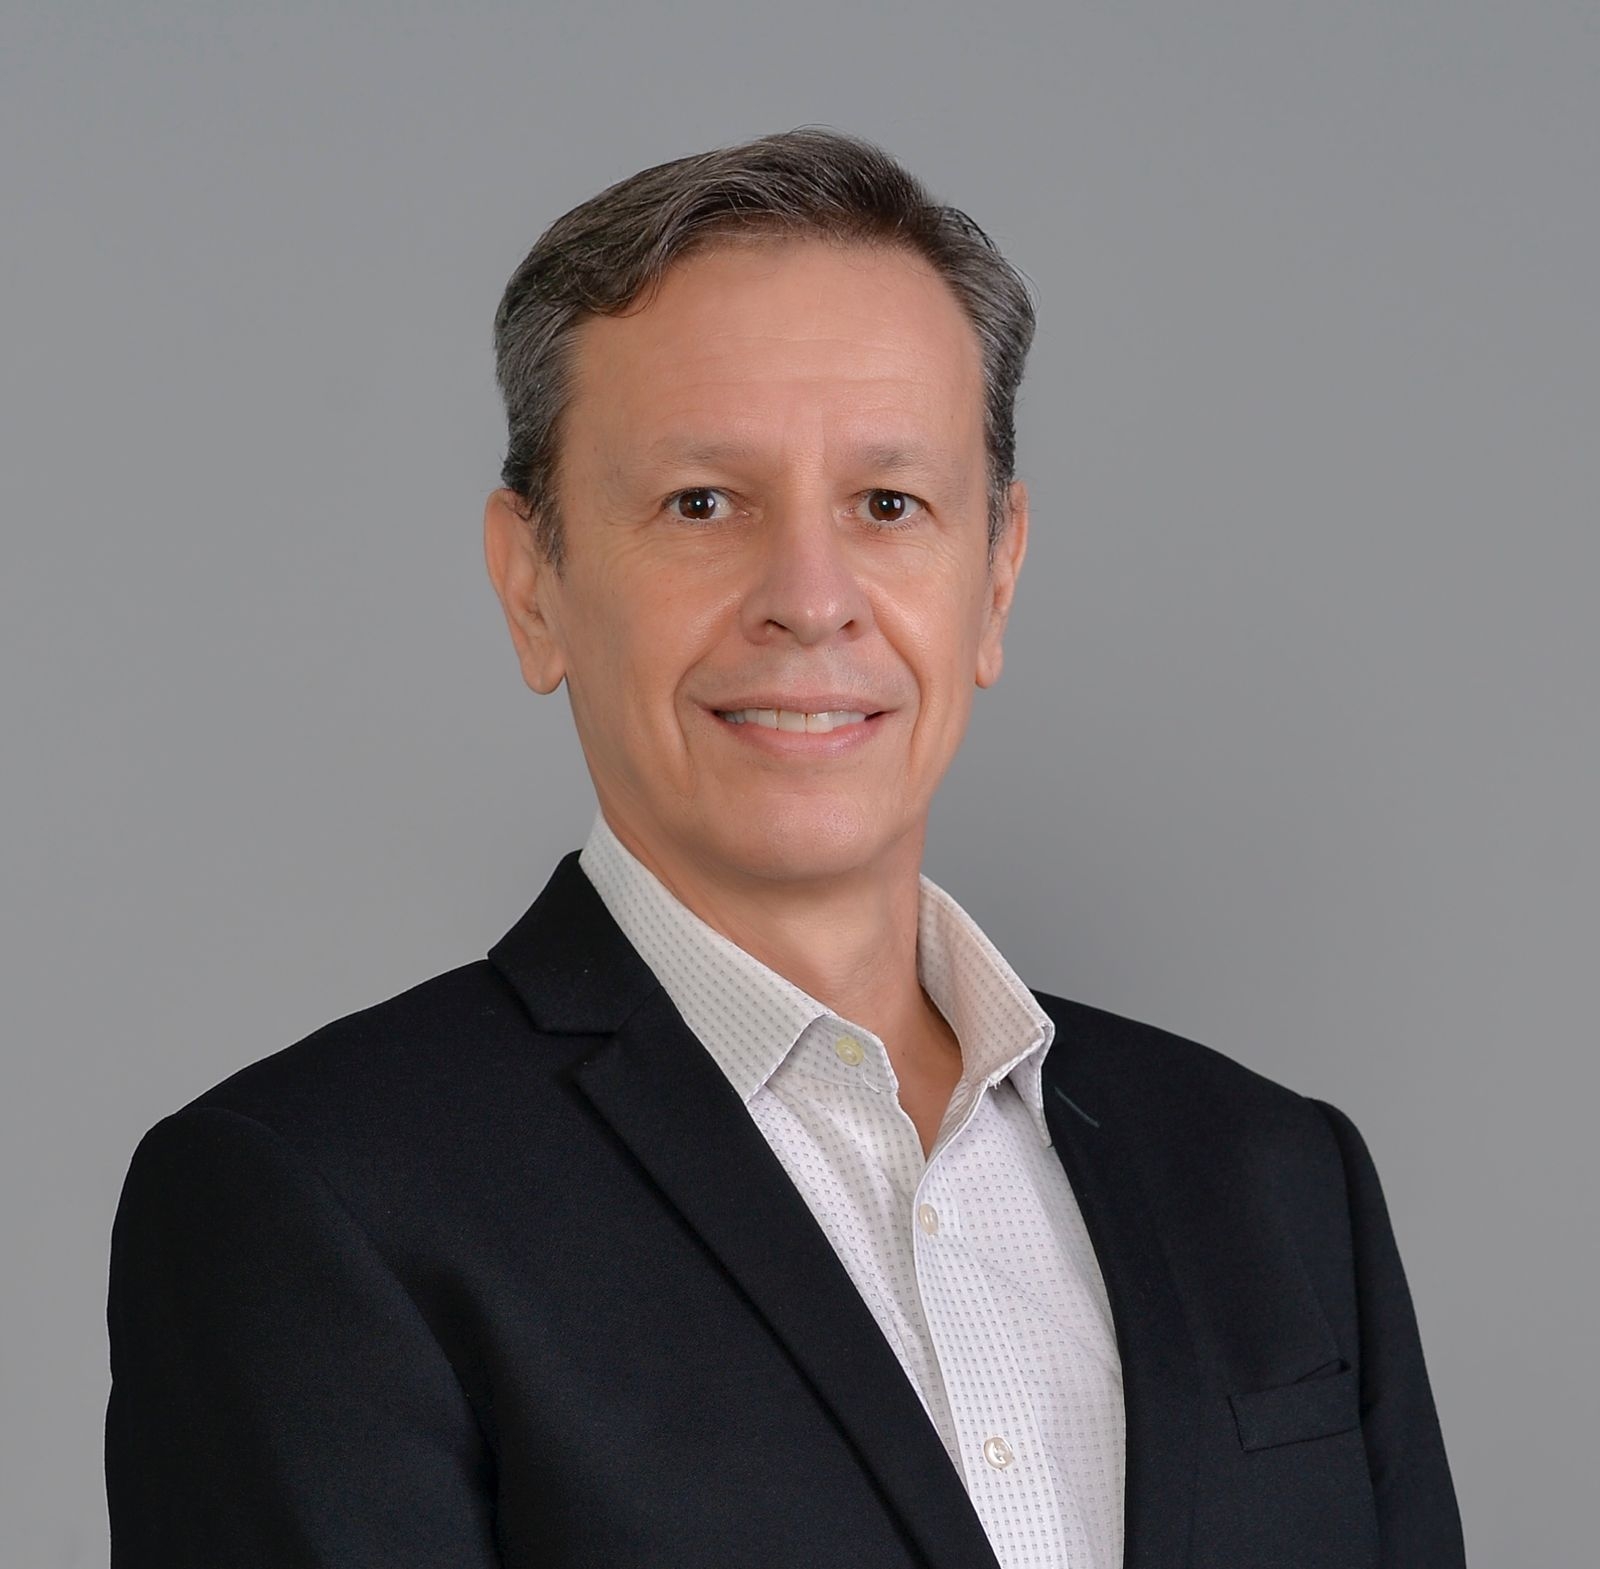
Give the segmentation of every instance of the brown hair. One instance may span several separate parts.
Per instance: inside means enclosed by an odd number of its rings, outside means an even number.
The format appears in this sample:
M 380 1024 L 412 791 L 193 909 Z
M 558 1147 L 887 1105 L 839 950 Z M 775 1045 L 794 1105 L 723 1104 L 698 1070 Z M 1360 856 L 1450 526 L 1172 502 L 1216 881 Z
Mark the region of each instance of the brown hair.
M 972 219 L 954 207 L 935 203 L 924 186 L 883 150 L 862 139 L 824 127 L 805 126 L 649 167 L 613 185 L 561 216 L 544 232 L 508 282 L 493 323 L 496 371 L 509 425 L 502 481 L 534 524 L 538 548 L 559 572 L 566 556 L 555 480 L 562 420 L 571 396 L 576 328 L 586 315 L 620 315 L 652 294 L 673 264 L 718 239 L 789 237 L 898 246 L 923 257 L 950 286 L 978 335 L 984 375 L 990 559 L 1004 526 L 1007 488 L 1014 475 L 1014 405 L 1036 322 L 1029 285 Z

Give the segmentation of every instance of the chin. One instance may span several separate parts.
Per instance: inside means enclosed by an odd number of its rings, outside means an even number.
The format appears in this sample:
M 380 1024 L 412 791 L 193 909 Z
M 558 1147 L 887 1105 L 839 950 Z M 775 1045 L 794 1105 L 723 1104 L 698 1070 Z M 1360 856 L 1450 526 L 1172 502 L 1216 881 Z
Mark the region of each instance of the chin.
M 749 811 L 712 828 L 728 860 L 753 874 L 783 880 L 833 876 L 849 873 L 877 860 L 889 838 L 882 823 L 857 800 L 791 798 L 785 801 L 752 803 Z

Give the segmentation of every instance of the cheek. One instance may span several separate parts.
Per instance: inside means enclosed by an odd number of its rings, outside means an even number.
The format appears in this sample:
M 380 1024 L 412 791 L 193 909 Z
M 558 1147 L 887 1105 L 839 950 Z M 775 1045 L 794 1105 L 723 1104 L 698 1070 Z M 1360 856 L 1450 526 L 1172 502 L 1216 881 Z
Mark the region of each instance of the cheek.
M 603 708 L 630 742 L 655 750 L 682 730 L 681 690 L 708 645 L 702 616 L 683 594 L 662 594 L 658 580 L 641 593 L 617 594 L 589 624 L 586 635 L 591 706 Z
M 963 707 L 970 701 L 968 691 L 974 684 L 983 622 L 982 603 L 971 593 L 948 587 L 938 594 L 927 593 L 886 606 L 880 616 L 880 627 L 915 677 L 923 710 Z

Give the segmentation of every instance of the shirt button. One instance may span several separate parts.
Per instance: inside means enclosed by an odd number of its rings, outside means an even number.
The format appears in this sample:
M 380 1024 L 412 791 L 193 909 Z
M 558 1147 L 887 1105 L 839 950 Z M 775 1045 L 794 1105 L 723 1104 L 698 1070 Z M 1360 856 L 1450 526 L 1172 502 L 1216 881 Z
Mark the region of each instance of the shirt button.
M 864 1053 L 860 1042 L 851 1036 L 840 1036 L 835 1043 L 835 1050 L 840 1059 L 850 1066 L 858 1065 L 863 1059 Z
M 1014 1457 L 1013 1452 L 1004 1437 L 994 1436 L 986 1440 L 983 1446 L 984 1457 L 993 1468 L 1002 1469 L 1011 1464 Z
M 917 1213 L 917 1219 L 923 1230 L 930 1234 L 937 1233 L 939 1223 L 937 1211 L 930 1204 L 924 1203 L 919 1206 Z

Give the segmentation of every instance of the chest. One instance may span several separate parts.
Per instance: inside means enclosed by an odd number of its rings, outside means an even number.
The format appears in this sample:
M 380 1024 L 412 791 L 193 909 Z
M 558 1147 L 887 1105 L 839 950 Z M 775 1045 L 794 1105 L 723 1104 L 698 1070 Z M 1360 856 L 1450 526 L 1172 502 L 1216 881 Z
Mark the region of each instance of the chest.
M 1028 1520 L 1031 1534 L 1001 1555 L 1007 1563 L 1116 1562 L 1120 1553 L 1125 1434 L 1120 1362 L 1104 1282 L 1070 1184 L 1009 1079 L 980 1092 L 960 1083 L 926 1141 L 905 1107 L 890 1096 L 807 1079 L 775 1077 L 751 1102 L 751 1115 L 816 1218 L 915 1390 L 992 1536 L 1003 1538 L 1010 1522 Z

